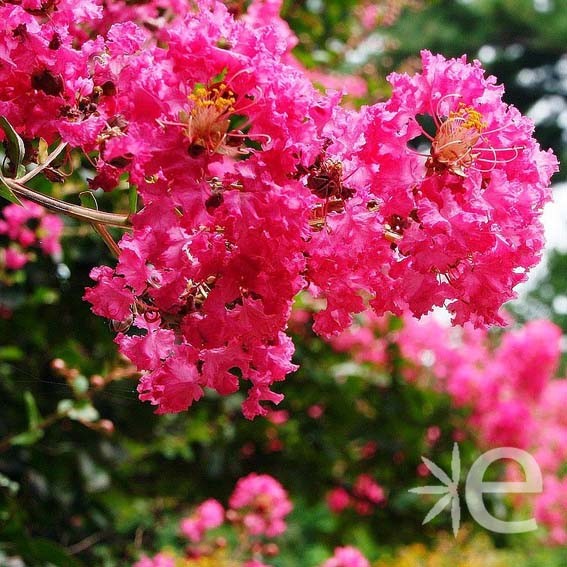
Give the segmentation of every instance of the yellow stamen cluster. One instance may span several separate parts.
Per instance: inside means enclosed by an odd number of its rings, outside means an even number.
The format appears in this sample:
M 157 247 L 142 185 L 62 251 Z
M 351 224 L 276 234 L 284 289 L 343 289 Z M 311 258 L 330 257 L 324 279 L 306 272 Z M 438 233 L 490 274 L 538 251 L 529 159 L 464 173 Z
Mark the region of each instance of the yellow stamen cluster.
M 483 120 L 482 114 L 471 106 L 467 106 L 463 103 L 460 103 L 458 109 L 449 113 L 449 120 L 463 120 L 461 126 L 465 129 L 473 129 L 480 133 L 486 128 L 487 124 Z
M 208 88 L 202 85 L 197 86 L 188 98 L 194 103 L 192 114 L 196 114 L 203 109 L 212 108 L 220 115 L 234 111 L 234 106 L 236 99 L 234 92 L 223 83 L 219 83 L 216 85 Z
M 461 103 L 455 111 L 450 112 L 448 117 L 440 123 L 438 130 L 432 142 L 430 153 L 430 157 L 426 163 L 429 173 L 433 173 L 447 170 L 461 177 L 466 177 L 465 170 L 471 166 L 478 154 L 473 151 L 487 125 L 483 120 L 482 114 L 474 108 Z
M 191 151 L 198 153 L 205 148 L 209 153 L 222 152 L 225 147 L 226 137 L 230 127 L 230 117 L 235 111 L 236 95 L 224 82 L 219 82 L 208 85 L 197 85 L 187 99 L 192 103 L 192 107 L 187 117 L 187 135 L 191 142 Z

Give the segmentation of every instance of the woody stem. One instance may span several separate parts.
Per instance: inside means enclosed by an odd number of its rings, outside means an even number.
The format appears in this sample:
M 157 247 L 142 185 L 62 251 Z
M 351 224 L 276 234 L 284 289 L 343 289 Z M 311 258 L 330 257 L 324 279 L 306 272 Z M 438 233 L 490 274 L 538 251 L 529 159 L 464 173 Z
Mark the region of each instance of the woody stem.
M 129 215 L 104 212 L 77 205 L 70 204 L 27 187 L 10 178 L 4 178 L 5 182 L 13 192 L 19 197 L 27 199 L 40 205 L 53 212 L 69 216 L 88 223 L 126 228 L 131 227 L 131 221 Z

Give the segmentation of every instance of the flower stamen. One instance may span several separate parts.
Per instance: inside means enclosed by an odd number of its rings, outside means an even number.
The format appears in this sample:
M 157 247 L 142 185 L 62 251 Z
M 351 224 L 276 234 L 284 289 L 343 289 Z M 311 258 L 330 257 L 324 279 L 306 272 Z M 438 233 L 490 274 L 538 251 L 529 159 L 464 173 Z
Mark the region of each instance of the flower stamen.
M 433 118 L 437 131 L 433 137 L 421 128 L 422 132 L 431 142 L 430 152 L 426 156 L 427 176 L 448 172 L 463 178 L 467 177 L 466 170 L 471 169 L 485 173 L 492 171 L 499 164 L 510 163 L 518 157 L 524 146 L 515 146 L 507 148 L 493 148 L 486 136 L 506 129 L 508 124 L 495 129 L 487 130 L 487 124 L 481 112 L 472 107 L 460 102 L 455 110 L 449 112 L 447 118 L 441 118 L 437 113 Z M 492 165 L 489 169 L 474 167 L 476 162 L 488 163 Z M 440 103 L 450 96 L 457 97 L 461 95 L 447 95 L 440 100 L 437 106 L 438 113 Z M 502 152 L 509 152 L 511 156 L 501 157 Z M 492 157 L 481 154 L 488 151 Z M 410 150 L 419 155 L 423 154 Z

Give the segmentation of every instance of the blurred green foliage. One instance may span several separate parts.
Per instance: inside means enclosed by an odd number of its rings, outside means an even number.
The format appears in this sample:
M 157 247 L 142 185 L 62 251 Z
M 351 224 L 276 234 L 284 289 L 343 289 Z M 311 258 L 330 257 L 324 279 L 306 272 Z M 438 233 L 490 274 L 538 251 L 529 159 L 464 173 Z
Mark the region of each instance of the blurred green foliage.
M 46 314 L 33 322 L 33 310 L 22 309 L 10 323 L 35 325 L 34 336 L 44 338 L 44 342 L 33 341 L 34 357 L 23 356 L 29 340 L 25 332 L 13 339 L 11 354 L 2 360 L 0 388 L 6 403 L 0 424 L 2 437 L 20 431 L 29 436 L 11 437 L 10 447 L 0 441 L 1 460 L 0 471 L 12 484 L 1 490 L 3 504 L 0 540 L 5 551 L 22 557 L 31 565 L 39 565 L 49 550 L 62 556 L 49 559 L 55 565 L 68 565 L 62 558 L 65 553 L 81 557 L 85 564 L 119 565 L 136 554 L 140 545 L 149 550 L 178 542 L 175 526 L 181 513 L 211 495 L 226 500 L 238 477 L 255 470 L 276 475 L 294 498 L 295 510 L 279 565 L 296 565 L 293 550 L 305 549 L 307 565 L 324 559 L 337 543 L 354 543 L 375 552 L 386 542 L 409 542 L 435 534 L 435 526 L 423 533 L 415 518 L 423 516 L 427 506 L 407 494 L 407 487 L 416 483 L 416 469 L 423 453 L 445 464 L 450 454 L 452 417 L 446 397 L 407 386 L 394 372 L 378 376 L 369 369 L 355 365 L 310 334 L 298 340 L 298 359 L 303 368 L 285 384 L 286 399 L 279 409 L 288 411 L 292 419 L 278 426 L 263 418 L 249 423 L 240 415 L 240 396 L 224 399 L 211 397 L 184 415 L 155 417 L 150 408 L 137 401 L 132 380 L 115 381 L 103 389 L 76 387 L 85 380 L 81 374 L 66 383 L 48 365 L 49 351 L 79 357 L 79 339 L 85 340 L 81 367 L 96 373 L 104 371 L 112 357 L 110 338 L 96 337 L 97 349 L 82 329 L 74 331 L 72 340 L 67 333 L 51 333 L 45 328 L 54 319 Z M 388 490 L 388 505 L 365 518 L 350 512 L 334 517 L 324 504 L 325 493 L 334 486 L 349 487 L 360 472 L 370 473 Z M 87 425 L 97 421 L 97 414 L 59 415 L 50 427 L 42 427 L 45 417 L 61 412 L 61 399 L 67 399 L 64 409 L 96 408 L 102 418 L 113 421 L 115 432 L 109 437 Z M 436 451 L 429 450 L 423 436 L 428 426 L 442 423 L 448 425 Z M 361 450 L 368 441 L 377 442 L 377 454 L 361 460 Z M 310 418 L 310 407 L 321 404 L 322 416 Z M 42 350 L 47 355 L 42 365 L 38 364 Z

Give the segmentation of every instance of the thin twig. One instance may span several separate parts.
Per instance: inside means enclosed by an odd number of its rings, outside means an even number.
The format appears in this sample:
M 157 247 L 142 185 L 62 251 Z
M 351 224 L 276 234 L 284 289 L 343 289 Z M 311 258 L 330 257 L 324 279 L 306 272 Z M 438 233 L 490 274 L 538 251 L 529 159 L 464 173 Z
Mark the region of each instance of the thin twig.
M 91 547 L 105 538 L 107 534 L 104 532 L 99 532 L 93 534 L 74 544 L 68 547 L 67 548 L 67 552 L 72 555 L 75 555 L 82 552 Z
M 39 165 L 35 168 L 16 180 L 21 184 L 24 184 L 28 181 L 34 177 L 51 164 L 61 153 L 67 145 L 67 143 L 63 142 L 47 157 L 46 161 Z
M 105 225 L 98 223 L 92 223 L 93 228 L 101 237 L 115 258 L 118 258 L 120 254 L 120 249 Z

